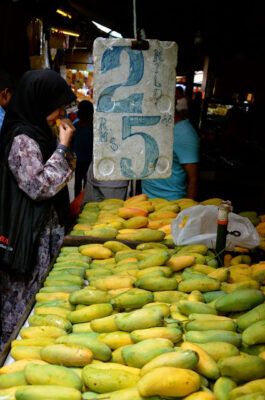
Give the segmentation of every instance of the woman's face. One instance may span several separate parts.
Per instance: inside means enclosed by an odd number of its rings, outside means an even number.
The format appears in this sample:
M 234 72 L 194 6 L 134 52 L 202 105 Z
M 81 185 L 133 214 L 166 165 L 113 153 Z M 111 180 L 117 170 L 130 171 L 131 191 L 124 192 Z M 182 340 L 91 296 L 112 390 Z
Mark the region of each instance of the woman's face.
M 62 106 L 58 108 L 46 117 L 46 120 L 49 127 L 53 127 L 56 123 L 56 120 L 64 116 L 65 114 L 65 105 L 62 105 Z

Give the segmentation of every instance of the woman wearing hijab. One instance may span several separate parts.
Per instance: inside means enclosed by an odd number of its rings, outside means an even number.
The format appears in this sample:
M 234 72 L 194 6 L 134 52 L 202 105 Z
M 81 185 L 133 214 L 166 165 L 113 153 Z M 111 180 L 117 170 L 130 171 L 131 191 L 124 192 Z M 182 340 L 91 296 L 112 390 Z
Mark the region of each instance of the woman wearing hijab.
M 50 70 L 27 71 L 22 77 L 9 104 L 0 136 L 0 208 L 2 212 L 0 219 L 0 277 L 2 334 L 1 341 L 2 347 L 13 331 L 18 321 L 29 302 L 30 298 L 35 294 L 42 279 L 52 259 L 57 253 L 62 243 L 64 232 L 64 223 L 69 210 L 69 197 L 67 183 L 72 177 L 75 166 L 75 155 L 68 149 L 75 129 L 69 120 L 62 119 L 59 128 L 59 134 L 58 139 L 52 131 L 58 118 L 62 118 L 65 114 L 64 107 L 75 100 L 75 96 L 63 78 L 55 72 Z

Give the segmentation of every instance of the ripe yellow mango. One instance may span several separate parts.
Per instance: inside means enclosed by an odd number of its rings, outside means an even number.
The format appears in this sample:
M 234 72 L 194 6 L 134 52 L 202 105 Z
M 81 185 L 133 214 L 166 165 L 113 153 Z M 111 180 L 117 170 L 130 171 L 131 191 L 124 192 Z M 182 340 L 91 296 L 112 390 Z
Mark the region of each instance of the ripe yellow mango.
M 67 334 L 67 332 L 63 329 L 57 327 L 51 326 L 37 326 L 33 327 L 25 327 L 21 329 L 20 334 L 21 338 L 24 339 L 30 338 L 43 337 L 56 338 Z
M 30 359 L 25 359 L 21 360 L 15 361 L 0 368 L 0 376 L 6 374 L 8 374 L 19 371 L 24 370 L 25 366 L 30 363 L 40 364 L 43 365 L 47 365 L 47 362 L 43 361 L 44 360 Z
M 198 391 L 195 393 L 193 393 L 184 398 L 186 399 L 184 400 L 216 400 L 216 396 L 213 393 L 204 391 Z
M 180 256 L 174 255 L 170 257 L 170 258 L 166 263 L 166 265 L 170 267 L 173 271 L 178 271 L 190 266 L 191 266 L 196 263 L 194 262 L 196 261 L 194 256 L 187 255 L 185 256 Z
M 180 347 L 181 347 L 182 350 L 191 350 L 197 353 L 199 357 L 199 360 L 196 367 L 196 371 L 207 378 L 215 380 L 219 378 L 220 374 L 216 361 L 206 352 L 197 344 L 183 341 Z
M 43 347 L 44 346 L 33 346 L 25 345 L 27 346 L 20 345 L 22 346 L 13 346 L 10 353 L 13 359 L 17 361 L 19 360 L 26 359 L 36 359 L 41 360 L 40 352 Z
M 155 220 L 150 220 L 148 217 L 148 223 L 147 227 L 150 229 L 158 229 L 163 226 L 170 224 L 173 220 L 175 218 L 167 218 Z
M 113 314 L 103 318 L 95 319 L 90 323 L 91 327 L 94 332 L 105 333 L 113 332 L 118 331 L 118 328 L 115 322 L 115 315 L 117 315 L 118 314 Z
M 81 252 L 82 255 L 88 256 L 95 259 L 107 259 L 112 257 L 113 252 L 109 249 L 100 244 L 95 244 L 92 246 L 90 246 L 82 249 Z
M 125 244 L 122 243 L 117 241 L 107 241 L 102 245 L 105 247 L 109 249 L 114 253 L 115 253 L 122 250 L 131 250 L 131 248 Z
M 169 305 L 165 303 L 153 302 L 154 303 L 149 303 L 142 307 L 145 308 L 157 310 L 163 313 L 164 317 L 165 318 L 169 317 L 170 313 L 170 309 Z
M 143 269 L 151 267 L 156 266 L 164 265 L 169 258 L 169 253 L 166 251 L 159 251 L 159 248 L 155 253 L 148 256 L 144 259 L 138 262 L 139 269 Z
M 35 297 L 37 302 L 42 302 L 56 300 L 68 300 L 70 295 L 70 293 L 58 292 L 55 292 L 51 293 L 37 293 Z
M 160 220 L 168 218 L 176 218 L 177 214 L 177 213 L 172 211 L 162 210 L 161 209 L 159 210 L 149 214 L 148 217 L 151 221 L 158 220 Z
M 85 347 L 72 344 L 55 344 L 42 348 L 40 352 L 42 360 L 43 360 L 51 364 L 59 364 L 68 367 L 82 367 L 92 362 L 93 355 L 92 351 Z
M 154 327 L 152 328 L 136 330 L 131 332 L 130 336 L 133 342 L 136 343 L 147 339 L 158 338 L 162 338 L 171 340 L 172 343 L 176 343 L 180 341 L 182 337 L 182 332 L 180 329 L 171 327 Z
M 128 219 L 137 216 L 142 216 L 147 217 L 145 216 L 149 213 L 148 212 L 139 208 L 131 207 L 121 207 L 123 208 L 119 208 L 118 213 L 119 217 L 121 217 L 125 219 Z
M 129 333 L 121 331 L 113 331 L 115 332 L 104 333 L 100 333 L 98 337 L 98 340 L 104 343 L 112 349 L 116 349 L 120 347 L 133 344 L 133 342 L 131 338 Z
M 126 206 L 135 202 L 144 201 L 146 201 L 148 198 L 147 194 L 141 193 L 141 194 L 133 196 L 124 201 L 124 205 Z
M 137 387 L 141 395 L 147 397 L 154 395 L 164 396 L 168 396 L 181 397 L 186 396 L 198 390 L 200 386 L 200 376 L 195 372 L 191 370 L 182 368 L 166 367 L 160 367 L 152 370 L 143 376 L 138 382 Z
M 11 347 L 18 346 L 38 346 L 43 347 L 55 343 L 55 339 L 54 338 L 42 337 L 37 337 L 35 338 L 25 339 L 21 339 L 13 340 L 11 343 Z
M 132 288 L 134 283 L 135 279 L 131 277 L 125 277 L 109 276 L 104 278 L 98 279 L 94 282 L 95 287 L 100 290 L 109 290 L 123 288 Z
M 127 229 L 136 229 L 146 227 L 148 224 L 148 218 L 143 216 L 137 216 L 127 219 L 125 223 L 124 224 L 124 228 Z

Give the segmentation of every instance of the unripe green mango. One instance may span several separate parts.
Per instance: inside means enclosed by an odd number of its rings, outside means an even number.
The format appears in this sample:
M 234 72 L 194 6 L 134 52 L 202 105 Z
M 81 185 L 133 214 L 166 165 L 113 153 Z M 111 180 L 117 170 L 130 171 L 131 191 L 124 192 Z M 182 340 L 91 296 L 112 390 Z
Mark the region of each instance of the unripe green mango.
M 259 344 L 250 346 L 246 345 L 245 346 L 244 342 L 240 348 L 241 351 L 248 354 L 253 355 L 258 355 L 263 352 L 265 352 L 265 344 Z
M 203 294 L 205 302 L 208 303 L 209 303 L 218 298 L 219 297 L 220 297 L 226 294 L 226 292 L 219 290 L 220 291 L 216 291 L 206 292 Z
M 185 315 L 188 315 L 192 313 L 203 314 L 211 314 L 215 315 L 217 314 L 216 310 L 209 305 L 204 303 L 191 301 L 185 300 L 181 300 L 178 302 L 178 306 L 179 312 L 180 312 Z
M 161 271 L 164 272 L 164 276 L 168 277 L 172 276 L 173 271 L 172 270 L 170 267 L 164 266 L 154 266 L 152 267 L 146 268 L 138 271 L 137 274 L 137 278 L 140 278 L 151 272 L 157 271 Z
M 229 393 L 230 395 L 231 390 L 238 386 L 237 385 L 231 378 L 225 377 L 219 377 L 215 382 L 213 388 L 214 395 L 216 396 L 217 400 L 230 400 Z
M 138 264 L 140 270 L 143 269 L 155 266 L 159 266 L 164 265 L 169 258 L 170 256 L 168 252 L 166 251 L 162 251 L 156 254 L 153 254 L 147 257 L 143 260 L 141 260 Z
M 40 365 L 31 363 L 26 365 L 24 369 L 24 373 L 27 383 L 33 385 L 56 385 L 70 387 L 74 388 L 81 391 L 82 387 L 82 382 L 78 375 L 69 368 L 63 366 L 55 365 Z
M 114 308 L 121 309 L 119 310 L 126 309 L 130 309 L 140 308 L 146 304 L 152 302 L 154 298 L 153 294 L 150 292 L 146 290 L 140 289 L 132 289 L 125 292 L 112 297 L 110 301 Z
M 79 304 L 90 305 L 95 304 L 104 303 L 108 302 L 110 297 L 106 291 L 98 290 L 92 290 L 88 288 L 78 290 L 72 293 L 69 297 L 69 302 L 72 304 Z
M 50 281 L 51 285 L 51 286 L 42 287 L 39 291 L 41 293 L 56 293 L 58 292 L 71 293 L 75 291 L 80 289 L 80 286 L 68 286 L 69 282 L 67 281 Z
M 85 274 L 87 279 L 89 280 L 92 277 L 107 276 L 112 275 L 112 271 L 110 269 L 104 268 L 99 268 L 95 269 L 90 269 L 86 270 Z
M 218 281 L 212 278 L 205 276 L 206 277 L 198 278 L 194 278 L 183 281 L 179 283 L 178 290 L 181 291 L 189 293 L 194 290 L 198 290 L 201 292 L 215 291 L 220 289 L 220 285 L 221 285 L 220 281 Z
M 65 330 L 68 333 L 72 331 L 72 326 L 71 322 L 64 318 L 58 315 L 50 314 L 39 314 L 37 315 L 31 315 L 28 320 L 29 324 L 29 326 L 53 326 L 58 327 Z
M 111 314 L 113 310 L 112 305 L 109 303 L 104 303 L 100 304 L 94 304 L 83 308 L 79 310 L 69 312 L 68 317 L 69 320 L 73 323 L 89 322 L 95 319 L 96 319 L 107 316 Z
M 265 300 L 265 296 L 261 290 L 251 289 L 239 289 L 223 296 L 217 299 L 215 306 L 216 310 L 224 312 L 244 311 L 248 310 L 264 302 Z
M 70 334 L 66 336 L 63 336 L 57 339 L 56 343 L 62 344 L 60 343 L 69 344 L 73 344 L 86 347 L 92 351 L 94 359 L 102 361 L 106 361 L 110 360 L 111 356 L 111 350 L 107 345 L 95 338 L 96 337 L 92 335 L 93 331 L 92 333 L 82 333 Z
M 230 392 L 230 399 L 228 400 L 234 400 L 242 396 L 250 394 L 257 392 L 265 392 L 265 379 L 258 379 L 246 383 L 242 385 L 237 387 Z
M 265 361 L 261 358 L 256 356 L 246 355 L 239 355 L 237 356 L 229 357 L 218 360 L 218 366 L 222 375 L 241 381 L 249 381 L 262 378 L 265 376 Z
M 18 371 L 1 375 L 0 376 L 0 390 L 10 388 L 14 386 L 18 386 L 27 385 L 28 383 L 25 378 L 23 370 L 19 371 Z M 0 397 L 1 399 L 1 394 Z
M 149 273 L 141 278 L 137 279 L 136 283 L 135 281 L 135 286 L 144 289 L 152 291 L 174 290 L 178 288 L 178 284 L 177 280 L 173 278 L 169 278 L 161 276 L 154 276 L 153 274 L 151 277 Z
M 242 336 L 243 343 L 247 344 L 248 345 L 265 344 L 265 319 L 256 322 L 251 325 L 243 331 Z
M 264 320 L 265 318 L 265 304 L 261 304 L 253 308 L 239 317 L 238 317 L 236 321 L 240 330 L 244 330 L 254 323 L 260 320 Z
M 82 376 L 85 384 L 87 388 L 93 391 L 100 393 L 104 393 L 111 392 L 122 389 L 130 387 L 135 387 L 139 380 L 138 376 L 132 373 L 118 369 L 103 369 L 95 368 L 95 366 L 85 366 L 82 372 Z
M 235 356 L 240 354 L 239 349 L 234 345 L 230 343 L 224 342 L 210 342 L 208 343 L 198 343 L 198 345 L 216 361 L 217 361 L 222 358 L 228 357 Z
M 69 303 L 69 301 L 63 300 L 49 300 L 51 301 L 47 301 L 36 303 L 34 309 L 36 308 L 51 307 L 58 307 L 66 309 L 71 311 L 75 309 L 75 306 Z
M 204 278 L 206 275 L 202 273 L 197 272 L 193 272 L 187 268 L 184 268 L 186 269 L 182 272 L 181 276 L 183 281 L 184 280 L 185 280 L 197 278 Z
M 157 291 L 153 293 L 155 303 L 156 302 L 163 302 L 171 304 L 179 302 L 181 300 L 187 299 L 188 297 L 189 296 L 185 293 L 178 291 L 160 291 L 162 292 Z
M 147 339 L 158 338 L 164 338 L 172 341 L 172 343 L 176 343 L 180 341 L 182 337 L 182 332 L 181 330 L 177 328 L 165 327 L 152 327 L 154 328 L 136 330 L 131 332 L 130 336 L 133 342 L 136 343 Z
M 185 335 L 185 340 L 189 342 L 199 343 L 218 342 L 227 342 L 233 344 L 238 348 L 241 344 L 242 338 L 240 334 L 235 332 L 222 330 L 213 330 L 211 331 L 188 331 Z
M 54 274 L 48 276 L 45 280 L 44 285 L 45 286 L 52 286 L 47 284 L 50 281 L 60 280 L 58 281 L 67 281 L 71 282 L 68 284 L 80 286 L 83 285 L 84 281 L 84 279 L 79 276 L 73 275 L 72 275 L 69 273 L 62 273 L 58 274 L 58 272 L 55 276 Z
M 53 270 L 62 270 L 66 268 L 81 268 L 85 269 L 89 267 L 89 262 L 88 262 L 81 260 L 73 259 L 75 260 L 68 260 L 57 262 L 53 265 Z
M 157 326 L 161 326 L 163 322 L 164 317 L 163 313 L 157 310 L 152 310 L 145 308 L 147 309 L 141 309 L 137 310 L 121 315 L 115 315 L 115 322 L 119 330 L 130 332 L 139 329 L 145 329 Z
M 85 323 L 75 324 L 73 326 L 72 332 L 74 333 L 78 333 L 93 332 L 92 328 L 91 327 L 91 323 L 89 322 Z
M 114 350 L 120 347 L 128 345 L 133 344 L 133 342 L 128 332 L 118 331 L 114 331 L 116 332 L 103 333 L 99 334 L 98 339 L 100 341 L 101 341 Z
M 65 387 L 61 386 L 53 385 L 27 385 L 29 386 L 18 388 L 15 395 L 16 400 L 43 400 L 47 399 L 60 400 L 81 400 L 81 392 L 74 388 Z
M 91 350 L 86 347 L 68 343 L 66 344 L 56 344 L 47 346 L 41 349 L 40 353 L 42 360 L 43 360 L 51 364 L 58 364 L 69 367 L 82 367 L 88 364 L 92 361 L 92 357 L 93 355 Z
M 86 277 L 85 276 L 85 269 L 83 268 L 77 268 L 75 267 L 71 268 L 65 267 L 64 269 L 62 268 L 53 270 L 49 273 L 49 277 L 53 277 L 60 276 L 61 274 L 65 275 L 68 274 L 71 276 L 78 276 L 82 278 Z
M 173 344 L 170 340 L 166 339 L 157 338 L 155 339 L 150 339 L 144 340 L 138 343 L 129 346 L 125 346 L 122 350 L 122 356 L 125 361 L 127 365 L 138 368 L 141 368 L 150 361 L 157 356 L 164 353 L 168 353 L 172 351 Z
M 237 327 L 236 323 L 231 319 L 232 320 L 199 320 L 191 321 L 185 324 L 185 330 L 188 331 L 202 331 L 215 330 L 219 330 L 236 331 Z
M 198 363 L 199 357 L 197 353 L 191 350 L 180 350 L 173 352 L 162 354 L 156 357 L 146 364 L 144 366 L 141 370 L 141 377 L 153 369 L 156 368 L 165 367 L 163 366 L 171 367 L 189 369 L 194 369 Z

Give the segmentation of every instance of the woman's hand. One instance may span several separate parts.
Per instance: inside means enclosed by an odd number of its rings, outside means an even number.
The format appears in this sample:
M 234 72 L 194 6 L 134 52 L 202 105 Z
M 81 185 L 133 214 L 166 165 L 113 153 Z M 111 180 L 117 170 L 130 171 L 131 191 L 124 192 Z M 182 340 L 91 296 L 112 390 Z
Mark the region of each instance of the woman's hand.
M 59 143 L 67 147 L 69 147 L 71 141 L 74 133 L 75 129 L 72 123 L 69 119 L 62 119 L 60 124 L 59 127 Z

